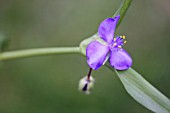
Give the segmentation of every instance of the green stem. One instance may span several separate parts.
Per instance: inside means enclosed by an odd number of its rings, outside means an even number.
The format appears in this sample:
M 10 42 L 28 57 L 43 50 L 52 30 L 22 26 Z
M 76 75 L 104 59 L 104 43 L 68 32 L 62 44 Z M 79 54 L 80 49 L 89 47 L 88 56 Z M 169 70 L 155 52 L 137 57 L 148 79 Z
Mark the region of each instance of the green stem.
M 3 60 L 9 60 L 14 59 L 27 57 L 38 56 L 43 55 L 56 54 L 60 54 L 75 53 L 80 53 L 80 48 L 78 47 L 55 47 L 51 48 L 40 48 L 30 49 L 20 50 L 8 52 L 4 52 L 0 53 L 0 61 Z

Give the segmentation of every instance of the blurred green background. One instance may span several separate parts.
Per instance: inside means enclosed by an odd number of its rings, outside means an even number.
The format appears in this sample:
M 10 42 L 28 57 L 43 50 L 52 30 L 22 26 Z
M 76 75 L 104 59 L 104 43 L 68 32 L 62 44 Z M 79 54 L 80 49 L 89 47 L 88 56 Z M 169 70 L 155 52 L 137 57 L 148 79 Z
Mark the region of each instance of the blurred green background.
M 68 55 L 53 55 L 28 58 L 0 62 L 0 113 L 149 113 L 151 112 L 132 99 L 126 92 L 117 76 L 104 66 L 97 71 L 93 71 L 93 75 L 96 80 L 95 86 L 90 96 L 78 91 L 78 83 L 81 78 L 87 74 L 88 68 L 85 57 L 77 54 L 70 54 Z M 108 17 L 111 17 L 123 0 L 0 0 L 0 34 L 9 39 L 9 45 L 4 51 L 9 51 L 21 49 L 26 49 L 40 47 L 47 47 L 78 46 L 81 41 L 82 40 L 90 36 L 96 32 L 101 21 Z M 128 42 L 124 48 L 130 53 L 133 58 L 133 68 L 143 75 L 146 79 L 168 97 L 170 97 L 170 75 L 170 4 L 170 0 L 134 0 L 117 32 L 120 35 L 126 35 Z

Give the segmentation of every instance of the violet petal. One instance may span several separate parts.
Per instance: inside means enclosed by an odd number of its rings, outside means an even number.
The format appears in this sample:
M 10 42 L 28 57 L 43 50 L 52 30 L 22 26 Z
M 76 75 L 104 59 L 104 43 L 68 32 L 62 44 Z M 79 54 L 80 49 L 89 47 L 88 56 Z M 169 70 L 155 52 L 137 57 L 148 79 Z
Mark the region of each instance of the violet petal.
M 120 19 L 120 15 L 117 16 L 113 18 L 108 18 L 106 19 L 102 22 L 101 23 L 98 30 L 98 35 L 105 41 L 109 44 L 111 44 L 113 41 L 114 34 L 118 20 Z
M 102 65 L 106 58 L 107 54 L 109 51 L 109 47 L 101 44 L 99 42 L 95 41 L 94 41 L 90 43 L 86 49 L 87 62 L 90 67 L 95 70 L 97 70 L 101 65 L 102 67 Z
M 126 51 L 122 49 L 121 51 L 120 49 L 118 50 L 112 51 L 110 54 L 110 61 L 111 67 L 112 65 L 115 69 L 120 70 L 125 70 L 129 68 L 129 66 L 130 68 L 132 64 L 132 60 L 130 56 Z

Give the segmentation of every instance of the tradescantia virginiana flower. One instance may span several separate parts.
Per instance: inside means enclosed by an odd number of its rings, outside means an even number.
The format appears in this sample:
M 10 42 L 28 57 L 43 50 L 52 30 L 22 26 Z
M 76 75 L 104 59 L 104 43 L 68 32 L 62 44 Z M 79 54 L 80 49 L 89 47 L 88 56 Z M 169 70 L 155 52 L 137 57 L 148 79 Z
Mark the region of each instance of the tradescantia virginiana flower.
M 90 67 L 94 70 L 95 70 L 99 69 L 104 63 L 106 59 L 107 61 L 107 56 L 110 55 L 110 65 L 116 69 L 119 70 L 125 70 L 132 66 L 132 60 L 130 56 L 121 46 L 125 44 L 123 43 L 127 43 L 126 42 L 125 40 L 124 42 L 125 36 L 118 36 L 114 38 L 114 34 L 116 27 L 117 24 L 120 18 L 120 15 L 117 16 L 113 18 L 108 18 L 106 19 L 102 22 L 101 23 L 98 29 L 98 34 L 100 38 L 104 40 L 107 44 L 105 45 L 102 44 L 97 41 L 93 41 L 90 43 L 89 44 L 86 49 L 87 62 Z
M 124 42 L 125 36 L 118 36 L 114 38 L 114 34 L 116 27 L 117 24 L 120 18 L 119 14 L 118 16 L 117 16 L 113 18 L 108 18 L 106 19 L 102 22 L 101 23 L 98 29 L 98 36 L 106 42 L 106 44 L 102 44 L 99 42 L 95 40 L 95 41 L 90 42 L 86 49 L 87 62 L 90 67 L 90 69 L 88 75 L 80 80 L 79 85 L 79 89 L 87 94 L 89 94 L 91 89 L 92 88 L 94 84 L 94 80 L 91 75 L 92 69 L 95 70 L 99 69 L 105 62 L 108 58 L 109 56 L 111 66 L 118 70 L 125 70 L 132 66 L 132 60 L 130 56 L 122 47 L 126 42 L 125 40 Z

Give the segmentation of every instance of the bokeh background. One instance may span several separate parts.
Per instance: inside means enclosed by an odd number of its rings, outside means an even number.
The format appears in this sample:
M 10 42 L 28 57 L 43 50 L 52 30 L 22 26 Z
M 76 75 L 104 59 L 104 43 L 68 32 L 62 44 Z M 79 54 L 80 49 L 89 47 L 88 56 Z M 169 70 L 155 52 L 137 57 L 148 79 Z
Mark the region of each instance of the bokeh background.
M 0 113 L 149 113 L 151 112 L 132 99 L 126 92 L 117 76 L 104 66 L 97 71 L 92 73 L 96 80 L 95 87 L 90 95 L 86 95 L 78 91 L 78 83 L 81 78 L 86 75 L 88 71 L 88 67 L 86 62 L 86 58 L 78 54 L 69 54 L 67 55 L 54 55 L 33 57 L 0 62 Z M 90 36 L 96 32 L 101 21 L 108 17 L 111 17 L 123 0 L 0 0 L 0 32 L 1 38 L 5 36 L 9 40 L 8 45 L 4 51 L 9 51 L 21 49 L 26 49 L 40 47 L 61 47 L 78 46 L 82 40 Z M 117 30 L 117 34 L 126 35 L 128 42 L 124 48 L 126 48 L 133 58 L 133 68 L 142 74 L 144 78 L 145 78 L 169 98 L 170 96 L 170 30 L 170 0 L 134 0 L 125 17 L 121 25 Z

